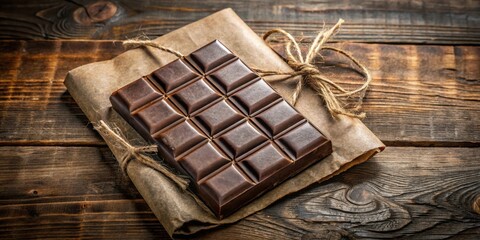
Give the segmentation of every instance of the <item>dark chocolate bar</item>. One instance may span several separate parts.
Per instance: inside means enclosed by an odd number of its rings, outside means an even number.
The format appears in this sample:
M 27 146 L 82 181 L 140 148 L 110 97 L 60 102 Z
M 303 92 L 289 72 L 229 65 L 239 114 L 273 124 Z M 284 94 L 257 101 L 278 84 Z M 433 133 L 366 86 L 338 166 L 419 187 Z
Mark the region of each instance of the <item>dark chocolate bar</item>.
M 113 108 L 121 115 L 148 141 L 158 144 L 160 157 L 183 173 L 191 177 L 193 189 L 219 219 L 225 217 L 283 181 L 330 154 L 332 150 L 331 142 L 325 138 L 319 130 L 312 125 L 263 80 L 222 44 L 216 40 L 185 57 L 174 61 L 114 92 L 110 98 Z

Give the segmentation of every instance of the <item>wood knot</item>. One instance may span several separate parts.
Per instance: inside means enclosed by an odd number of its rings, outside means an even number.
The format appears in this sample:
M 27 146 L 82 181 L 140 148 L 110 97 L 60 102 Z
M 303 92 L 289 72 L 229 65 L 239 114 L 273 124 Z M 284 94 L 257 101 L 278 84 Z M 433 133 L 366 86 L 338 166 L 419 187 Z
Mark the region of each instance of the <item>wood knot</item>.
M 351 187 L 342 183 L 334 183 L 324 187 L 324 192 L 320 192 L 315 196 L 307 200 L 297 208 L 298 214 L 305 220 L 311 222 L 327 223 L 332 222 L 342 223 L 347 223 L 351 226 L 361 226 L 366 229 L 377 232 L 385 232 L 397 230 L 402 228 L 411 222 L 411 217 L 407 209 L 395 202 L 381 196 L 370 188 L 364 185 L 358 185 Z
M 476 214 L 480 214 L 480 196 L 477 196 L 476 199 L 475 198 L 472 204 L 472 208 L 473 210 Z
M 96 23 L 103 22 L 111 18 L 116 14 L 118 7 L 114 3 L 107 1 L 98 1 L 82 7 L 77 8 L 73 13 L 74 21 L 82 25 L 91 25 Z

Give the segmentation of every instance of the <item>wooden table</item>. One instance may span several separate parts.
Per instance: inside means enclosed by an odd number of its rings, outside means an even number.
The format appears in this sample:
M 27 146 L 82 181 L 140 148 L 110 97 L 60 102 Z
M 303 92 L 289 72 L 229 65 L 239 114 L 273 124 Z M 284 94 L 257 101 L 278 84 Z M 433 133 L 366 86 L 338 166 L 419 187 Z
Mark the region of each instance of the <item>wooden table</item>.
M 343 42 L 336 44 L 349 51 L 369 67 L 374 79 L 363 106 L 369 116 L 363 121 L 389 147 L 371 160 L 325 182 L 318 184 L 279 201 L 266 209 L 235 224 L 199 234 L 195 238 L 232 239 L 331 239 L 349 238 L 480 239 L 480 1 L 474 1 L 307 1 L 241 1 L 229 3 L 222 1 L 117 1 L 45 0 L 29 1 L 5 0 L 0 5 L 0 132 L 0 239 L 25 238 L 130 238 L 135 239 L 168 238 L 167 234 L 129 180 L 123 176 L 115 159 L 62 84 L 66 72 L 80 65 L 111 58 L 124 51 L 118 41 L 141 34 L 154 38 L 223 8 L 232 7 L 259 35 L 272 27 L 280 27 L 308 40 L 325 22 L 329 27 L 341 17 L 347 20 L 335 40 Z M 336 70 L 342 84 L 358 83 L 359 77 L 347 68 Z

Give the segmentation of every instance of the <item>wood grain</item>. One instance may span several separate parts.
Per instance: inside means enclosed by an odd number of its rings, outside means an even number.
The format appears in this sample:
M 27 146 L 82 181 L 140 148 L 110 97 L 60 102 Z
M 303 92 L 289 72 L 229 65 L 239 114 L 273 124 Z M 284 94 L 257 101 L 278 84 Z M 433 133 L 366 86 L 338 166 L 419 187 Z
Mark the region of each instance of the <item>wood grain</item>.
M 350 52 L 370 69 L 374 80 L 366 97 L 364 108 L 368 115 L 364 123 L 389 146 L 382 154 L 327 181 L 310 187 L 277 202 L 264 210 L 237 223 L 187 237 L 195 239 L 330 239 L 384 238 L 405 239 L 478 239 L 480 232 L 480 33 L 480 2 L 471 0 L 409 1 L 354 0 L 324 1 L 251 0 L 234 2 L 221 0 L 200 1 L 56 0 L 3 0 L 0 7 L 0 39 L 14 39 L 0 41 L 0 126 L 0 239 L 29 239 L 48 238 L 71 239 L 170 239 L 165 231 L 130 181 L 120 171 L 117 162 L 62 84 L 67 71 L 87 63 L 109 59 L 124 51 L 119 40 L 140 36 L 157 37 L 226 7 L 232 7 L 258 35 L 274 27 L 284 28 L 308 44 L 323 24 L 331 25 L 341 18 L 347 20 L 334 41 L 347 41 L 333 44 Z M 358 86 L 362 79 L 342 57 L 323 51 L 322 72 L 348 88 Z M 46 41 L 41 39 L 74 39 L 58 41 Z M 276 38 L 274 45 L 278 47 L 282 38 Z M 17 39 L 37 39 L 27 41 Z
M 277 202 L 266 209 L 235 224 L 192 236 L 193 238 L 232 239 L 331 239 L 367 237 L 372 238 L 400 238 L 407 237 L 441 239 L 455 236 L 462 239 L 473 239 L 480 234 L 480 213 L 474 205 L 480 203 L 480 166 L 478 162 L 480 148 L 447 148 L 389 147 L 385 152 L 362 164 L 328 181 L 311 187 Z M 17 238 L 25 239 L 49 237 L 66 239 L 71 238 L 168 238 L 160 224 L 129 180 L 122 175 L 116 162 L 107 148 L 87 147 L 13 147 L 5 146 L 0 149 L 0 239 Z
M 374 79 L 366 98 L 363 109 L 369 114 L 363 122 L 388 145 L 399 146 L 480 146 L 480 124 L 477 120 L 480 116 L 480 47 L 472 46 L 440 46 L 343 43 L 334 45 L 349 51 L 369 68 Z M 100 41 L 0 41 L 0 48 L 3 58 L 0 74 L 0 144 L 7 145 L 83 145 L 94 146 L 103 145 L 103 141 L 94 133 L 86 118 L 63 86 L 63 80 L 68 70 L 87 63 L 111 58 L 123 51 L 120 42 Z M 358 86 L 362 80 L 360 75 L 349 67 L 346 60 L 325 51 L 326 64 L 322 71 L 347 87 Z
M 157 37 L 224 8 L 231 7 L 258 33 L 266 32 L 268 29 L 280 27 L 297 35 L 311 36 L 320 29 L 323 23 L 332 24 L 343 17 L 347 22 L 335 39 L 359 42 L 459 44 L 480 44 L 480 2 L 467 0 L 457 1 L 429 1 L 425 0 L 415 1 L 382 1 L 378 0 L 360 1 L 285 1 L 273 0 L 263 1 L 253 0 L 237 2 L 230 2 L 222 0 L 208 1 L 145 1 L 83 0 L 41 0 L 20 5 L 18 1 L 9 0 L 3 1 L 0 13 L 0 38 L 47 39 L 67 38 L 104 39 L 123 39 L 145 35 L 151 37 Z

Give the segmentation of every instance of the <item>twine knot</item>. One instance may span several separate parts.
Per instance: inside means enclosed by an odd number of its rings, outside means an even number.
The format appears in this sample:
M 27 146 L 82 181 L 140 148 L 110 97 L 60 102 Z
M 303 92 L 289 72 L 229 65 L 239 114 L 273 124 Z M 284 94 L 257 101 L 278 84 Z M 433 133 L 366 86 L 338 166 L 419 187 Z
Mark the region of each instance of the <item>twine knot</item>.
M 287 64 L 299 75 L 303 75 L 307 76 L 312 75 L 316 75 L 320 74 L 320 73 L 319 69 L 315 66 L 309 63 L 303 63 L 292 61 L 287 61 Z
M 180 187 L 185 190 L 188 187 L 189 181 L 169 171 L 167 167 L 154 160 L 147 155 L 150 154 L 157 153 L 158 149 L 156 145 L 140 146 L 134 146 L 129 143 L 118 128 L 111 127 L 102 120 L 98 121 L 100 122 L 94 123 L 94 127 L 102 136 L 107 142 L 111 143 L 113 148 L 120 148 L 124 154 L 119 160 L 122 170 L 125 175 L 128 175 L 127 168 L 129 164 L 133 159 L 160 172 L 173 181 Z
M 158 149 L 156 145 L 142 146 L 133 146 L 129 144 L 129 143 L 125 141 L 121 141 L 121 143 L 126 150 L 124 156 L 120 159 L 120 163 L 122 171 L 126 176 L 127 174 L 127 168 L 129 163 L 132 159 L 136 159 L 138 156 L 147 154 L 156 153 L 157 153 Z

